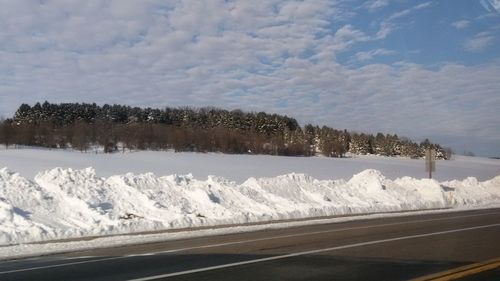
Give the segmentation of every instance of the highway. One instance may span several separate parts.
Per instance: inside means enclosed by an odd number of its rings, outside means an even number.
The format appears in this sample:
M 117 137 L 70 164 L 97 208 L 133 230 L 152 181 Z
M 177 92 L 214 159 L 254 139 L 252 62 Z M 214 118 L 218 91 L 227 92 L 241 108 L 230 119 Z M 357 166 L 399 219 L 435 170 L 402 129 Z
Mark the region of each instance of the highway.
M 186 280 L 407 280 L 500 257 L 500 209 L 479 210 L 376 219 L 298 227 L 182 240 L 89 251 L 20 260 L 0 262 L 0 280 Z M 500 280 L 499 268 L 465 277 L 459 280 Z

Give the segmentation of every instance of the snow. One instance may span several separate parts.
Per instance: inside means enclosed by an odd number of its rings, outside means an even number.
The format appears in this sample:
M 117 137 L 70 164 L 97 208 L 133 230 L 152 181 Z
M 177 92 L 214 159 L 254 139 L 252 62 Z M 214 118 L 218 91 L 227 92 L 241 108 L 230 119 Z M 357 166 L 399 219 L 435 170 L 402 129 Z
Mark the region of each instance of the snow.
M 348 179 L 353 175 L 368 169 L 377 169 L 388 178 L 392 180 L 406 176 L 417 178 L 425 178 L 429 176 L 424 170 L 424 161 L 405 158 L 393 158 L 369 155 L 347 158 L 305 157 L 289 157 L 262 155 L 234 155 L 214 153 L 178 153 L 162 151 L 145 151 L 109 154 L 97 153 L 82 153 L 75 151 L 26 148 L 20 149 L 0 149 L 0 167 L 8 167 L 12 170 L 18 172 L 25 178 L 32 179 L 40 172 L 57 167 L 79 169 L 90 167 L 95 169 L 98 176 L 107 177 L 131 172 L 137 174 L 151 172 L 158 175 L 169 175 L 174 174 L 185 175 L 191 173 L 197 180 L 205 180 L 210 175 L 217 175 L 240 184 L 251 177 L 274 177 L 295 172 L 307 174 L 319 180 L 338 179 Z M 500 174 L 500 160 L 476 157 L 457 156 L 451 161 L 441 160 L 436 162 L 436 172 L 433 177 L 441 181 L 457 179 L 461 180 L 470 176 L 482 181 L 490 179 Z
M 56 168 L 40 173 L 31 181 L 4 167 L 0 172 L 0 196 L 2 219 L 0 226 L 0 245 L 98 235 L 102 235 L 226 224 L 235 224 L 275 220 L 394 211 L 416 210 L 465 206 L 482 206 L 500 203 L 500 176 L 488 181 L 481 182 L 474 178 L 468 178 L 462 181 L 456 180 L 439 183 L 434 180 L 405 177 L 394 180 L 387 179 L 378 170 L 366 170 L 353 176 L 350 180 L 318 180 L 304 174 L 289 174 L 271 178 L 251 178 L 239 185 L 220 177 L 211 176 L 204 180 L 196 180 L 190 175 L 174 175 L 158 177 L 151 173 L 116 175 L 106 178 L 98 177 L 92 167 L 80 170 Z
M 43 252 L 60 247 L 26 243 L 93 236 L 103 236 L 172 229 L 247 223 L 328 216 L 450 208 L 479 208 L 500 206 L 500 164 L 498 160 L 464 157 L 451 161 L 438 161 L 438 180 L 419 177 L 424 161 L 368 156 L 350 159 L 304 158 L 161 152 L 143 152 L 107 155 L 30 149 L 0 151 L 0 165 L 8 168 L 0 168 L 0 244 L 4 253 L 33 251 L 34 247 Z M 174 173 L 188 168 L 196 174 Z M 73 247 L 84 246 L 75 241 Z M 217 177 L 209 174 L 213 172 L 220 172 Z

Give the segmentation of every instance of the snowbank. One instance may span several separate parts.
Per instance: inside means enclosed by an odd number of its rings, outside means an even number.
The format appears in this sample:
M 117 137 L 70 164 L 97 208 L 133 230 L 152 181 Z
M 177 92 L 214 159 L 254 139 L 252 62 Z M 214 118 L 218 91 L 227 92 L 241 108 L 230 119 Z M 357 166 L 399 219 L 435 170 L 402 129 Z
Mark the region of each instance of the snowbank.
M 435 208 L 471 207 L 500 205 L 500 176 L 481 182 L 474 178 L 441 182 L 433 180 L 406 177 L 390 180 L 376 170 L 366 170 L 353 176 L 349 181 L 339 180 L 318 180 L 304 174 L 290 174 L 269 178 L 251 178 L 240 184 L 218 177 L 210 176 L 204 181 L 194 179 L 192 175 L 173 175 L 158 177 L 151 173 L 117 175 L 106 178 L 98 177 L 92 168 L 78 170 L 57 168 L 40 173 L 32 181 L 4 167 L 0 172 L 0 245 L 12 244 L 95 235 L 104 235 L 177 228 L 267 221 L 272 220 L 393 211 L 416 210 Z

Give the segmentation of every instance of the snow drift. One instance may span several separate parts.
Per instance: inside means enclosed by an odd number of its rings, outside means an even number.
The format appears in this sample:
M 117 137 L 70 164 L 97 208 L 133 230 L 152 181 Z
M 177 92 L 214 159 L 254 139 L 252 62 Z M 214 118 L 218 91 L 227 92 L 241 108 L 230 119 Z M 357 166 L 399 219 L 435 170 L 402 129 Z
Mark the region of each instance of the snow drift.
M 240 184 L 210 175 L 206 181 L 195 180 L 191 175 L 173 175 L 158 177 L 151 173 L 117 175 L 106 178 L 97 177 L 93 168 L 78 170 L 57 168 L 40 173 L 31 181 L 4 167 L 0 172 L 0 245 L 95 235 L 103 235 L 177 228 L 268 221 L 272 220 L 393 211 L 419 210 L 435 208 L 449 208 L 465 206 L 500 206 L 500 175 L 488 181 L 479 182 L 476 178 L 438 182 L 434 180 L 405 177 L 394 180 L 387 179 L 378 170 L 366 170 L 353 176 L 350 180 L 318 180 L 304 174 L 291 174 L 270 178 L 251 178 Z

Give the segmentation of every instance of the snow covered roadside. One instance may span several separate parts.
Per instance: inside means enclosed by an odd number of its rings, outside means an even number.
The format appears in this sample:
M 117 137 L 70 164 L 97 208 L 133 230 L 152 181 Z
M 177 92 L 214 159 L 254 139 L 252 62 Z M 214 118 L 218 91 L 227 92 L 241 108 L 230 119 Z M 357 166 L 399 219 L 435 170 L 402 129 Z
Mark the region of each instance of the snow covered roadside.
M 500 176 L 481 182 L 474 178 L 439 182 L 434 180 L 405 177 L 389 180 L 376 170 L 366 170 L 353 176 L 350 180 L 318 180 L 303 174 L 290 174 L 269 178 L 251 178 L 239 185 L 220 177 L 210 176 L 204 181 L 194 179 L 191 175 L 174 175 L 158 177 L 151 173 L 117 175 L 106 178 L 98 177 L 92 168 L 78 170 L 57 168 L 40 173 L 32 181 L 4 167 L 0 172 L 0 245 L 11 245 L 41 241 L 94 236 L 100 236 L 159 230 L 256 222 L 326 216 L 443 208 L 473 208 L 500 205 Z M 19 245 L 13 247 L 3 247 L 1 252 L 7 253 L 10 248 L 36 247 L 32 245 Z M 171 238 L 179 234 L 165 234 Z M 120 239 L 113 237 L 118 244 Z
M 466 207 L 458 207 L 453 209 L 437 210 L 430 210 L 406 212 L 386 213 L 363 215 L 340 217 L 336 218 L 318 219 L 288 222 L 270 223 L 255 225 L 246 225 L 176 232 L 165 232 L 153 234 L 136 234 L 100 237 L 89 239 L 84 239 L 73 241 L 66 241 L 42 243 L 33 243 L 4 246 L 0 246 L 0 260 L 11 260 L 53 254 L 57 254 L 95 249 L 99 249 L 130 245 L 172 241 L 182 239 L 239 233 L 263 230 L 277 229 L 320 224 L 348 222 L 358 220 L 365 220 L 381 218 L 431 214 L 458 212 L 471 209 Z M 500 204 L 473 208 L 476 209 L 484 209 L 496 207 L 500 207 Z M 182 251 L 182 249 L 176 250 L 175 249 L 168 252 Z

